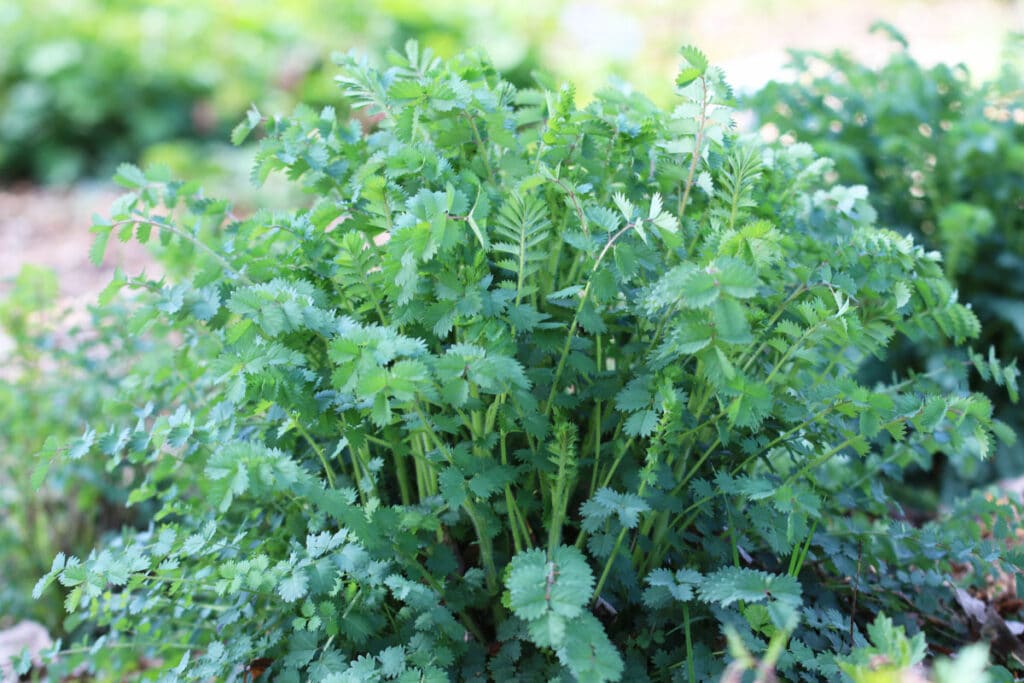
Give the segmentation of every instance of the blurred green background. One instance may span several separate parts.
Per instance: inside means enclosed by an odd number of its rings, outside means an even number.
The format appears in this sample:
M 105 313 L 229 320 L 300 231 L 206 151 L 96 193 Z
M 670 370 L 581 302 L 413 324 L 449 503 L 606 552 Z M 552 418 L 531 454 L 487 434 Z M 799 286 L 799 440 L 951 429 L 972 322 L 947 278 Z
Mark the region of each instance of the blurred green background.
M 52 590 L 36 603 L 27 594 L 57 552 L 86 553 L 100 535 L 147 522 L 146 509 L 127 514 L 121 508 L 133 483 L 130 471 L 114 479 L 98 457 L 53 466 L 40 491 L 36 457 L 48 437 L 73 438 L 97 415 L 129 414 L 135 407 L 120 402 L 119 371 L 127 364 L 149 363 L 159 377 L 163 348 L 156 341 L 125 336 L 126 312 L 115 307 L 89 310 L 67 299 L 70 293 L 90 302 L 111 274 L 88 266 L 88 211 L 78 211 L 82 195 L 102 213 L 110 191 L 96 188 L 124 161 L 165 164 L 177 175 L 209 183 L 252 208 L 276 202 L 272 186 L 257 195 L 248 187 L 248 151 L 230 149 L 227 134 L 252 104 L 266 114 L 288 113 L 297 102 L 338 105 L 329 53 L 356 49 L 376 59 L 413 37 L 445 57 L 467 47 L 482 47 L 514 83 L 527 85 L 536 69 L 576 82 L 581 105 L 611 77 L 628 81 L 662 104 L 670 103 L 679 45 L 697 44 L 743 94 L 759 91 L 773 78 L 796 79 L 795 90 L 764 90 L 741 123 L 754 128 L 770 120 L 777 133 L 808 141 L 825 153 L 843 152 L 837 182 L 866 182 L 895 226 L 929 240 L 926 222 L 948 214 L 951 229 L 934 237 L 933 244 L 948 249 L 950 231 L 960 230 L 979 247 L 963 249 L 953 272 L 967 296 L 1018 297 L 1018 290 L 991 291 L 1007 282 L 1024 282 L 1024 240 L 1013 234 L 1021 229 L 1020 169 L 1010 168 L 1024 153 L 1024 102 L 1018 76 L 1024 51 L 1008 34 L 1024 30 L 1024 2 L 1003 0 L 503 0 L 491 2 L 396 0 L 206 0 L 0 0 L 0 628 L 25 616 L 38 619 L 56 634 L 62 631 L 59 591 Z M 915 83 L 910 120 L 950 119 L 956 126 L 950 147 L 922 137 L 881 166 L 872 154 L 885 140 L 906 138 L 904 120 L 886 113 L 908 101 L 901 95 L 904 82 Z M 833 131 L 828 98 L 837 73 L 856 75 L 856 87 L 883 124 L 877 130 Z M 1020 354 L 1024 316 L 1007 321 L 1005 304 L 992 314 L 998 335 L 989 338 L 1008 359 Z M 787 48 L 849 52 L 850 64 L 811 59 L 801 73 L 786 72 Z M 1009 248 L 1016 256 L 997 280 L 973 278 L 975 260 Z M 992 173 L 984 185 L 960 183 L 953 172 L 961 158 Z M 890 38 L 867 30 L 880 17 L 898 27 L 910 40 L 907 54 Z M 906 181 L 931 176 L 943 192 L 910 197 Z M 981 210 L 1008 219 L 968 231 Z M 70 245 L 78 262 L 54 262 L 57 245 Z M 957 96 L 938 100 L 929 95 L 942 78 Z M 872 100 L 877 73 L 885 74 L 886 92 Z M 934 70 L 931 65 L 962 63 L 970 70 Z M 130 264 L 136 271 L 150 265 L 142 252 Z M 989 96 L 1001 107 L 994 118 L 985 107 Z M 28 261 L 59 266 L 57 275 Z M 1006 462 L 1024 464 L 1019 449 Z M 891 175 L 871 175 L 879 166 Z
M 334 100 L 329 53 L 355 49 L 378 55 L 412 37 L 446 57 L 466 46 L 481 46 L 513 81 L 525 82 L 538 65 L 577 83 L 583 99 L 611 75 L 623 78 L 663 103 L 668 97 L 679 45 L 694 43 L 726 69 L 734 86 L 751 90 L 779 73 L 786 60 L 785 48 L 850 49 L 857 57 L 880 63 L 887 49 L 885 41 L 868 35 L 867 27 L 881 17 L 905 31 L 915 52 L 925 63 L 966 61 L 979 76 L 995 73 L 1004 32 L 1023 25 L 1021 3 L 1004 0 L 715 0 L 497 0 L 490 2 L 391 0 L 216 1 L 164 0 L 5 0 L 0 3 L 0 183 L 25 180 L 64 184 L 82 176 L 106 178 L 118 161 L 141 158 L 145 150 L 170 140 L 223 140 L 229 128 L 253 102 L 266 112 L 286 111 L 294 101 L 320 103 Z M 151 151 L 156 159 L 187 164 L 182 150 L 164 146 Z

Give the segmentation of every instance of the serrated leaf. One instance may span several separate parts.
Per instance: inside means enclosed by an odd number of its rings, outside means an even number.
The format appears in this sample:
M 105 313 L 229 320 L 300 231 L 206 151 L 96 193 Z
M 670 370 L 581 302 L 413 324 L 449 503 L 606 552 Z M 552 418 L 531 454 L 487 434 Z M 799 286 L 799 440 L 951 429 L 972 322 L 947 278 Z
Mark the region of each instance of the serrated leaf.
M 881 430 L 881 422 L 878 413 L 873 410 L 868 409 L 862 411 L 859 417 L 859 430 L 862 435 L 870 439 L 875 437 Z
M 705 74 L 708 67 L 708 61 L 704 54 L 698 49 L 692 46 L 685 46 L 679 51 L 684 60 L 684 64 L 676 78 L 676 85 L 681 88 L 690 84 Z
M 115 183 L 129 189 L 138 189 L 143 187 L 148 183 L 144 173 L 135 165 L 128 163 L 121 163 L 118 167 L 113 179 Z
M 652 197 L 648 214 L 648 219 L 653 221 L 658 216 L 661 214 L 663 206 L 663 200 L 661 195 L 659 192 L 655 192 Z
M 716 345 L 700 356 L 705 363 L 705 371 L 713 383 L 719 384 L 732 381 L 736 376 L 736 371 L 732 363 L 722 348 Z
M 999 420 L 993 420 L 991 427 L 993 433 L 1000 442 L 1007 445 L 1012 445 L 1016 443 L 1017 439 L 1017 434 L 1009 425 Z
M 679 293 L 684 299 L 686 305 L 692 308 L 703 308 L 709 306 L 717 300 L 721 292 L 718 281 L 714 274 L 706 270 L 694 270 L 682 283 Z
M 381 674 L 387 678 L 396 678 L 405 672 L 407 668 L 407 656 L 404 647 L 398 646 L 394 646 L 383 649 L 378 655 L 381 666 Z
M 672 601 L 687 602 L 694 598 L 696 589 L 700 584 L 703 578 L 700 573 L 694 570 L 684 569 L 673 571 L 663 568 L 652 571 L 645 580 L 649 587 L 644 590 L 643 597 L 644 603 L 653 608 L 664 607 Z
M 546 298 L 549 302 L 562 306 L 575 306 L 579 295 L 582 291 L 584 287 L 581 285 L 572 285 L 547 295 Z
M 639 411 L 629 416 L 626 421 L 623 431 L 627 436 L 634 437 L 638 436 L 644 438 L 648 437 L 654 432 L 658 425 L 659 420 L 659 416 L 656 411 L 648 409 Z
M 714 186 L 713 179 L 710 173 L 706 170 L 700 172 L 693 183 L 710 197 L 714 197 Z
M 89 259 L 92 264 L 98 267 L 102 265 L 107 245 L 113 228 L 109 225 L 93 225 L 92 232 L 96 235 L 89 250 Z
M 714 339 L 715 331 L 705 316 L 690 316 L 682 315 L 678 322 L 678 326 L 673 332 L 669 340 L 663 347 L 663 351 L 670 351 L 675 354 L 687 355 L 694 354 L 710 345 Z
M 450 509 L 459 509 L 465 501 L 468 495 L 465 486 L 466 481 L 464 474 L 454 467 L 449 467 L 441 471 L 438 477 L 438 482 L 441 494 Z
M 926 400 L 921 409 L 920 413 L 914 419 L 914 423 L 917 428 L 923 432 L 930 433 L 936 429 L 944 417 L 947 409 L 947 403 L 942 397 L 936 396 Z
M 528 621 L 539 618 L 550 611 L 569 620 L 580 615 L 590 599 L 594 580 L 590 567 L 578 549 L 570 546 L 561 546 L 554 551 L 550 563 L 544 550 L 536 549 L 519 553 L 512 560 L 506 586 L 510 594 L 510 605 L 517 616 Z
M 564 643 L 566 632 L 566 621 L 564 617 L 553 612 L 547 612 L 528 623 L 527 628 L 531 641 L 540 648 L 558 648 Z
M 614 203 L 622 216 L 627 222 L 632 221 L 637 214 L 637 209 L 635 205 L 627 199 L 625 195 L 621 192 L 615 192 L 612 197 Z
M 578 680 L 598 683 L 620 680 L 624 667 L 624 663 L 618 651 L 607 636 L 601 623 L 590 613 L 584 613 L 568 625 L 564 643 L 557 651 L 558 657 L 569 669 Z
M 708 575 L 700 585 L 700 596 L 703 601 L 717 604 L 726 607 L 738 601 L 757 602 L 768 600 L 781 602 L 797 608 L 801 602 L 801 588 L 797 580 L 791 576 L 774 574 L 746 568 L 728 567 Z
M 593 503 L 610 513 L 616 514 L 621 525 L 628 529 L 632 529 L 638 526 L 641 514 L 650 511 L 650 505 L 642 498 L 634 494 L 626 493 L 619 493 L 606 487 L 596 491 L 592 499 Z
M 717 301 L 713 304 L 712 311 L 715 324 L 714 332 L 718 339 L 724 342 L 734 344 L 747 344 L 753 341 L 744 306 L 740 302 L 730 298 L 725 298 Z
M 1020 373 L 1016 365 L 1016 359 L 1009 366 L 1005 366 L 1001 369 L 1003 381 L 1008 393 L 1011 402 L 1015 404 L 1019 402 L 1019 395 L 1018 378 Z
M 325 531 L 318 534 L 307 534 L 306 545 L 307 551 L 312 558 L 318 558 L 330 551 L 336 548 L 345 540 L 347 533 L 344 529 L 335 533 Z
M 731 423 L 737 427 L 752 428 L 757 428 L 770 413 L 774 403 L 771 388 L 761 382 L 741 381 L 741 389 L 739 394 L 730 404 L 728 410 L 728 416 Z
M 239 146 L 243 143 L 262 120 L 262 116 L 254 106 L 247 111 L 245 119 L 237 124 L 232 130 L 230 136 L 230 141 L 232 145 Z
M 385 393 L 380 393 L 375 396 L 370 414 L 370 418 L 374 425 L 381 427 L 388 426 L 391 422 L 393 417 L 390 402 Z
M 304 569 L 299 568 L 295 568 L 292 573 L 281 580 L 278 585 L 278 593 L 282 599 L 288 602 L 294 602 L 306 596 L 308 589 L 308 578 Z
M 47 587 L 54 581 L 67 564 L 67 557 L 62 551 L 53 558 L 50 571 L 39 579 L 36 583 L 32 591 L 32 595 L 33 599 L 38 600 Z
M 629 381 L 625 387 L 616 395 L 616 407 L 619 411 L 626 412 L 631 412 L 650 407 L 653 399 L 653 397 L 650 387 L 651 376 L 646 375 L 645 376 L 637 377 Z
M 756 296 L 760 282 L 756 272 L 741 260 L 732 258 L 722 258 L 717 261 L 713 270 L 717 284 L 724 293 L 737 298 L 745 299 Z
M 490 466 L 485 470 L 474 475 L 468 482 L 468 489 L 476 496 L 485 500 L 502 489 L 505 485 L 514 481 L 514 470 L 505 466 L 495 464 Z
M 96 433 L 92 428 L 87 428 L 84 434 L 79 438 L 71 442 L 68 447 L 67 456 L 69 459 L 76 460 L 81 459 L 92 447 L 95 441 Z
M 894 283 L 893 288 L 893 294 L 897 308 L 901 308 L 909 302 L 911 297 L 911 293 L 910 289 L 906 283 L 902 281 Z

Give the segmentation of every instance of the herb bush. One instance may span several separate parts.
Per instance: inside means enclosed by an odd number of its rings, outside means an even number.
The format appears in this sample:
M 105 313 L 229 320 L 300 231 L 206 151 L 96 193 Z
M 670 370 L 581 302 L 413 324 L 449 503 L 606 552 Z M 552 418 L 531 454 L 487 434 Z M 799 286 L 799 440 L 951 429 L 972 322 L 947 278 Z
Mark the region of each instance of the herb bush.
M 943 253 L 945 272 L 956 284 L 962 300 L 970 303 L 984 325 L 978 347 L 994 346 L 1008 359 L 1024 355 L 1024 175 L 1024 79 L 1009 63 L 996 80 L 975 85 L 965 67 L 940 64 L 927 69 L 910 57 L 905 39 L 890 26 L 880 25 L 900 46 L 883 67 L 870 68 L 841 53 L 794 52 L 791 67 L 797 75 L 794 83 L 772 83 L 746 101 L 761 121 L 814 146 L 817 152 L 834 159 L 839 182 L 868 186 L 881 225 L 892 227 Z M 946 487 L 961 493 L 965 481 L 1017 475 L 1024 464 L 1024 449 L 1005 447 L 991 465 L 979 467 L 977 461 L 951 453 L 951 476 L 945 478 Z M 909 366 L 923 371 L 945 363 L 956 368 L 965 352 L 949 353 L 947 346 L 915 342 L 892 347 L 885 364 L 875 368 L 876 376 L 888 376 Z M 993 393 L 997 414 L 1019 431 L 1024 422 L 1005 396 Z
M 729 88 L 698 51 L 684 48 L 676 109 L 663 111 L 629 88 L 607 89 L 580 110 L 571 89 L 516 90 L 475 52 L 442 62 L 411 44 L 382 71 L 352 56 L 339 59 L 345 102 L 381 119 L 371 133 L 327 109 L 265 119 L 255 111 L 232 134 L 236 142 L 263 125 L 253 178 L 280 171 L 311 195 L 308 207 L 241 218 L 191 185 L 123 165 L 117 180 L 132 190 L 95 227 L 97 260 L 110 237 L 156 242 L 168 278 L 118 275 L 107 292 L 132 291 L 134 331 L 173 331 L 179 343 L 164 363 L 189 381 L 153 396 L 144 382 L 123 393 L 139 413 L 97 425 L 91 453 L 143 473 L 128 502 L 156 506 L 153 526 L 110 539 L 86 557 L 57 556 L 36 593 L 57 581 L 67 590 L 68 627 L 83 635 L 52 664 L 54 671 L 81 665 L 110 677 L 146 661 L 161 680 L 235 680 L 261 675 L 278 680 L 709 680 L 723 670 L 727 641 L 737 664 L 799 680 L 831 680 L 924 659 L 924 634 L 944 649 L 969 640 L 971 627 L 954 605 L 951 584 L 980 587 L 1017 565 L 1002 545 L 1015 510 L 978 495 L 955 505 L 949 517 L 916 528 L 898 519 L 888 489 L 940 447 L 985 456 L 1009 430 L 992 419 L 990 401 L 938 371 L 867 386 L 855 381 L 857 368 L 899 336 L 961 343 L 979 334 L 978 320 L 956 297 L 938 258 L 907 237 L 878 227 L 861 187 L 826 187 L 830 163 L 805 145 L 773 146 L 732 133 Z M 976 649 L 962 666 L 985 667 Z

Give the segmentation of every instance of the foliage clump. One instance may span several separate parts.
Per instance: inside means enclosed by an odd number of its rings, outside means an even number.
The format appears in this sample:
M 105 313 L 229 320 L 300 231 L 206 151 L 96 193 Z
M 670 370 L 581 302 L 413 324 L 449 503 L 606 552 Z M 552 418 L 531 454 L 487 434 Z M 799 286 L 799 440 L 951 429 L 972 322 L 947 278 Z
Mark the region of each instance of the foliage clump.
M 723 669 L 725 643 L 794 679 L 835 679 L 852 647 L 868 645 L 861 628 L 881 610 L 902 615 L 908 595 L 945 645 L 966 637 L 947 583 L 984 582 L 1000 552 L 971 519 L 989 501 L 973 499 L 946 524 L 893 522 L 889 486 L 940 447 L 986 456 L 1005 430 L 992 420 L 990 402 L 939 371 L 866 386 L 855 379 L 858 368 L 900 335 L 962 343 L 980 332 L 974 312 L 959 303 L 937 257 L 906 236 L 878 227 L 863 187 L 825 187 L 830 163 L 805 145 L 769 146 L 732 132 L 729 88 L 698 50 L 684 48 L 676 108 L 665 112 L 626 87 L 606 89 L 581 109 L 571 89 L 516 89 L 475 52 L 444 63 L 411 44 L 383 70 L 353 56 L 341 57 L 340 85 L 350 106 L 367 108 L 374 128 L 301 106 L 290 118 L 252 115 L 235 130 L 236 142 L 263 126 L 252 178 L 281 172 L 309 192 L 310 204 L 293 211 L 237 217 L 228 202 L 207 198 L 194 186 L 124 165 L 117 179 L 131 190 L 95 228 L 97 260 L 111 237 L 154 243 L 168 275 L 164 280 L 118 274 L 107 292 L 132 289 L 136 330 L 172 333 L 178 347 L 167 361 L 189 382 L 154 398 L 140 385 L 135 419 L 96 427 L 91 451 L 144 474 L 129 502 L 156 505 L 153 525 L 112 540 L 85 557 L 58 556 L 36 591 L 61 583 L 71 621 L 89 635 L 71 651 L 97 671 L 121 672 L 145 655 L 164 679 L 235 680 L 264 671 L 275 680 L 708 680 Z
M 838 182 L 868 186 L 879 223 L 910 235 L 923 244 L 942 251 L 945 271 L 984 324 L 976 347 L 995 347 L 1005 359 L 1024 355 L 1024 210 L 1024 80 L 1018 68 L 1007 62 L 996 79 L 978 84 L 963 65 L 922 66 L 910 55 L 906 40 L 892 26 L 878 24 L 897 45 L 886 65 L 871 68 L 842 53 L 793 52 L 791 67 L 797 76 L 792 83 L 771 83 L 745 103 L 755 110 L 760 121 L 813 146 L 817 152 L 834 160 Z M 885 363 L 875 365 L 873 375 L 888 377 L 909 367 L 925 371 L 946 364 L 952 373 L 962 372 L 966 360 L 978 368 L 981 378 L 1010 386 L 1010 392 L 990 391 L 998 416 L 1019 431 L 1024 425 L 1015 404 L 1017 367 L 990 366 L 988 353 L 968 354 L 922 338 L 893 345 Z M 1024 464 L 1024 449 L 1006 447 L 989 467 L 959 453 L 948 453 L 952 466 L 943 481 L 945 491 L 961 495 L 969 482 L 1016 475 Z M 1020 38 L 1009 45 L 1020 54 Z

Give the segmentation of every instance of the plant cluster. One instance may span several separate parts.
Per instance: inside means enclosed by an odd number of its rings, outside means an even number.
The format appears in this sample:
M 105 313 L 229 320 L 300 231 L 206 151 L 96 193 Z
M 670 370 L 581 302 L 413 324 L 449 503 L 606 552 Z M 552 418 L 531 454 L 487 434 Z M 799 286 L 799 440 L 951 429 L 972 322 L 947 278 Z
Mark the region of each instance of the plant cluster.
M 1024 171 L 1024 80 L 1016 68 L 1007 63 L 998 79 L 976 85 L 963 65 L 923 67 L 908 53 L 906 40 L 889 25 L 878 25 L 896 41 L 898 48 L 883 67 L 871 68 L 841 53 L 794 52 L 791 66 L 797 74 L 792 83 L 772 83 L 745 102 L 757 113 L 760 121 L 813 146 L 817 152 L 834 160 L 838 182 L 868 186 L 880 225 L 890 226 L 943 253 L 945 271 L 984 324 L 978 348 L 994 347 L 1008 359 L 1024 355 Z M 875 366 L 874 376 L 887 377 L 905 367 L 926 370 L 942 365 L 959 365 L 966 353 L 916 339 L 892 347 L 885 363 Z M 952 464 L 944 483 L 946 488 L 961 494 L 967 481 L 1016 475 L 1024 464 L 1024 449 L 1004 448 L 991 467 L 949 453 Z M 993 393 L 997 414 L 1019 431 L 1024 425 L 1019 412 L 1003 395 Z
M 161 360 L 169 376 L 155 390 L 146 371 L 130 369 L 120 400 L 136 408 L 129 418 L 107 413 L 66 449 L 140 474 L 128 503 L 155 509 L 150 527 L 125 531 L 83 556 L 57 555 L 36 594 L 58 582 L 66 591 L 67 624 L 81 635 L 51 665 L 118 675 L 146 660 L 159 680 L 239 680 L 260 674 L 284 681 L 543 680 L 710 680 L 722 672 L 727 647 L 740 663 L 795 680 L 827 680 L 888 664 L 858 651 L 905 652 L 921 628 L 941 647 L 956 647 L 970 636 L 949 584 L 977 585 L 1017 564 L 1001 545 L 1014 510 L 980 496 L 958 503 L 949 518 L 915 526 L 899 520 L 890 488 L 941 449 L 983 458 L 1013 433 L 993 418 L 990 401 L 944 367 L 867 385 L 856 371 L 898 337 L 957 344 L 979 336 L 978 318 L 958 300 L 938 257 L 904 235 L 879 227 L 863 187 L 829 186 L 831 163 L 806 145 L 768 145 L 732 132 L 730 88 L 697 49 L 684 48 L 675 108 L 665 112 L 626 87 L 605 89 L 585 108 L 576 107 L 573 88 L 517 89 L 475 52 L 444 62 L 411 43 L 382 70 L 352 55 L 339 59 L 345 103 L 379 121 L 371 131 L 325 107 L 267 119 L 254 110 L 232 135 L 235 143 L 262 127 L 252 178 L 279 172 L 309 192 L 310 202 L 293 210 L 240 216 L 193 185 L 123 165 L 116 179 L 131 190 L 95 227 L 97 261 L 110 238 L 152 243 L 167 267 L 164 280 L 118 273 L 105 297 L 129 290 L 134 332 L 176 342 Z M 994 360 L 985 366 L 1013 385 L 1017 377 Z M 962 667 L 984 668 L 974 652 Z

